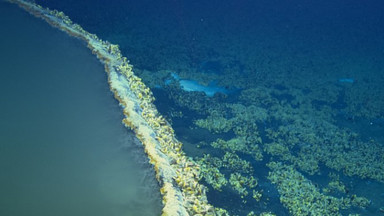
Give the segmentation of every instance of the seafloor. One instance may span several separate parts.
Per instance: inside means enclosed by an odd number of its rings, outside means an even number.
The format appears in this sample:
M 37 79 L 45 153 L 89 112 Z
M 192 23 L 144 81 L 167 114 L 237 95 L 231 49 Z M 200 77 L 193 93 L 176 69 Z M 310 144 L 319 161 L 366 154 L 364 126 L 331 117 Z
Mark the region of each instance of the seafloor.
M 49 1 L 37 0 L 42 6 L 60 10 L 85 29 L 103 39 L 119 45 L 123 53 L 134 66 L 135 72 L 153 92 L 156 99 L 155 105 L 171 124 L 187 155 L 195 160 L 201 167 L 201 182 L 209 188 L 207 194 L 209 203 L 226 211 L 231 215 L 258 215 L 264 211 L 278 215 L 379 215 L 384 213 L 384 17 L 384 5 L 379 1 L 239 1 L 147 1 Z M 208 96 L 207 91 L 217 93 Z

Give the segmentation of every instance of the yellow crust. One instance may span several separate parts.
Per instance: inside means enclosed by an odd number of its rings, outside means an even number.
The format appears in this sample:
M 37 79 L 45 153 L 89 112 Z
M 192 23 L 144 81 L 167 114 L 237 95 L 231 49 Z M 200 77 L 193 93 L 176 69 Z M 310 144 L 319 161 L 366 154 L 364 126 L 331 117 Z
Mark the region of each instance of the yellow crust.
M 81 39 L 87 42 L 89 48 L 105 66 L 105 70 L 108 75 L 108 81 L 112 92 L 123 108 L 124 115 L 123 124 L 127 127 L 132 129 L 143 144 L 145 151 L 154 167 L 156 172 L 156 176 L 161 186 L 161 193 L 163 197 L 163 215 L 168 215 L 172 216 L 181 215 L 215 215 L 214 208 L 208 203 L 205 192 L 205 186 L 198 184 L 199 169 L 198 165 L 192 160 L 187 158 L 181 148 L 182 144 L 176 139 L 172 128 L 169 124 L 158 112 L 152 102 L 155 100 L 150 89 L 142 82 L 140 78 L 134 75 L 132 65 L 130 65 L 126 57 L 122 56 L 118 46 L 102 40 L 95 35 L 89 33 L 83 29 L 78 24 L 74 24 L 64 13 L 54 10 L 45 9 L 35 3 L 27 2 L 23 0 L 9 0 L 9 2 L 15 3 L 35 16 L 41 18 L 50 24 L 62 30 L 70 35 Z

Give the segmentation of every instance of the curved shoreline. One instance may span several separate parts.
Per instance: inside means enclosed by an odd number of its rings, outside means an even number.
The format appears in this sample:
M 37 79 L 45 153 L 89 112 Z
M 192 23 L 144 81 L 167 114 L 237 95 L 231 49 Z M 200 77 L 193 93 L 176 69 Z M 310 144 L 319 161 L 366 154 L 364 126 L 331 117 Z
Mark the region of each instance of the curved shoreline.
M 123 120 L 124 125 L 133 130 L 144 146 L 145 151 L 154 167 L 156 172 L 156 177 L 161 187 L 161 192 L 163 199 L 163 215 L 216 215 L 215 210 L 212 205 L 208 203 L 205 192 L 205 186 L 198 183 L 199 173 L 199 167 L 195 162 L 188 158 L 182 150 L 182 143 L 177 140 L 173 130 L 169 123 L 159 114 L 152 102 L 155 100 L 150 89 L 134 74 L 133 69 L 126 57 L 123 57 L 118 46 L 102 40 L 95 35 L 86 31 L 79 25 L 72 22 L 64 13 L 55 10 L 45 9 L 36 4 L 22 0 L 7 0 L 18 5 L 33 15 L 42 19 L 70 35 L 87 42 L 88 46 L 97 57 L 104 65 L 108 76 L 108 82 L 111 90 L 123 109 L 125 117 Z

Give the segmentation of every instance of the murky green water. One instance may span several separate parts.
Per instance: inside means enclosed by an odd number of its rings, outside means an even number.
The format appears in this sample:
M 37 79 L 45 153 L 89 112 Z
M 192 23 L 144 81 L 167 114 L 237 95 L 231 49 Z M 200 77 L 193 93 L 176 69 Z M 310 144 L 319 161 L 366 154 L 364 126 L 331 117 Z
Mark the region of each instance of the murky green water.
M 106 75 L 102 66 L 81 41 L 69 37 L 64 33 L 51 27 L 43 21 L 36 19 L 15 6 L 0 1 L 0 67 L 0 198 L 0 215 L 94 215 L 158 215 L 161 210 L 159 189 L 152 170 L 148 163 L 141 146 L 121 123 L 121 111 L 109 90 Z

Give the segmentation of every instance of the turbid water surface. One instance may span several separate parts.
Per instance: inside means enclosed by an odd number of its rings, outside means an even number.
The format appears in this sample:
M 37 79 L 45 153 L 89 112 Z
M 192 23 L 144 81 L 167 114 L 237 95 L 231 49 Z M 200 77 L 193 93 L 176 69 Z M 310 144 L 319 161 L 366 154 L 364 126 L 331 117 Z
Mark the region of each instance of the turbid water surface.
M 100 216 L 111 215 L 159 215 L 161 211 L 161 203 L 159 189 L 152 169 L 149 165 L 141 145 L 130 131 L 122 125 L 122 112 L 109 89 L 103 66 L 80 40 L 70 37 L 41 20 L 30 15 L 16 6 L 4 2 L 0 2 L 0 120 L 0 216 L 46 215 L 64 216 L 87 215 Z

